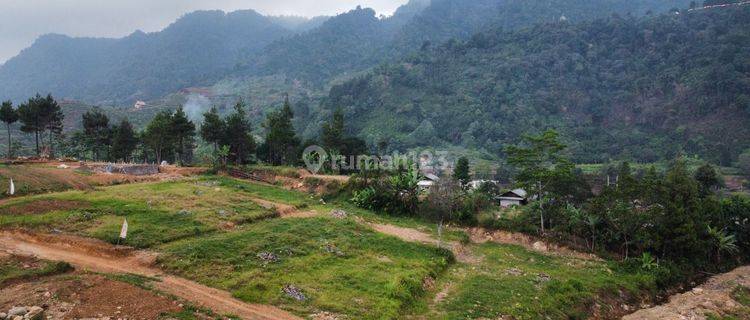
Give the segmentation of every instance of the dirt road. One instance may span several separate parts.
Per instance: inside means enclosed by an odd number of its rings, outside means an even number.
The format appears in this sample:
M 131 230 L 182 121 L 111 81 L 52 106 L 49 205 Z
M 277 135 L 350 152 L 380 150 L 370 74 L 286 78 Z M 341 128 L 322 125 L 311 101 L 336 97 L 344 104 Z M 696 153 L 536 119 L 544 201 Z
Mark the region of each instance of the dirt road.
M 739 287 L 750 288 L 750 266 L 744 266 L 727 273 L 715 276 L 710 279 L 705 284 L 685 293 L 675 295 L 671 297 L 668 303 L 648 309 L 644 309 L 630 315 L 625 316 L 622 320 L 663 320 L 706 319 L 709 314 L 721 316 L 733 315 L 738 312 L 743 313 L 747 311 L 734 297 L 733 292 Z M 743 316 L 750 316 L 750 314 L 743 314 Z M 740 319 L 748 319 L 744 317 Z
M 189 301 L 196 305 L 208 308 L 218 313 L 235 315 L 244 319 L 267 319 L 274 320 L 301 319 L 291 314 L 273 306 L 244 303 L 232 297 L 230 293 L 198 284 L 189 280 L 165 274 L 159 270 L 148 265 L 148 260 L 153 260 L 149 255 L 141 253 L 119 254 L 113 248 L 110 252 L 100 243 L 85 239 L 79 239 L 73 245 L 64 241 L 50 243 L 48 239 L 55 236 L 47 236 L 42 242 L 35 237 L 19 233 L 3 232 L 0 236 L 0 249 L 19 255 L 35 256 L 43 259 L 67 262 L 79 268 L 97 272 L 114 273 L 127 273 L 156 278 L 162 280 L 154 284 L 156 289 Z M 79 245 L 87 242 L 91 245 Z M 103 250 L 92 250 L 97 247 Z

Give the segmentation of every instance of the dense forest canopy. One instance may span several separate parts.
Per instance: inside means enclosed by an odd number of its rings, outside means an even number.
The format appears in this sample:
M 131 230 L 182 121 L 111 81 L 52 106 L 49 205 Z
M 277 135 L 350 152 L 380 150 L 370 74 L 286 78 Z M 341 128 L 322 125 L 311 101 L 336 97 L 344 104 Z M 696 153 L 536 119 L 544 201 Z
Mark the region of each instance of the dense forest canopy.
M 451 38 L 464 39 L 489 26 L 498 25 L 511 29 L 557 20 L 564 16 L 573 21 L 582 21 L 615 13 L 641 15 L 649 11 L 664 12 L 674 7 L 687 8 L 689 0 L 596 0 L 411 0 L 389 17 L 378 17 L 373 9 L 359 8 L 332 18 L 267 17 L 251 10 L 226 13 L 219 11 L 199 11 L 186 15 L 162 31 L 148 34 L 139 31 L 121 39 L 72 38 L 60 35 L 49 35 L 39 38 L 34 45 L 0 67 L 0 87 L 4 88 L 3 97 L 17 102 L 39 91 L 92 104 L 131 104 L 137 100 L 152 100 L 188 87 L 209 86 L 225 78 L 282 75 L 316 89 L 325 88 L 328 81 L 408 54 L 429 42 L 436 45 Z
M 495 29 L 477 34 L 467 41 L 452 41 L 440 46 L 425 49 L 400 62 L 381 65 L 372 73 L 334 87 L 323 105 L 328 109 L 343 108 L 361 136 L 373 144 L 384 142 L 396 149 L 433 145 L 457 145 L 498 154 L 504 145 L 511 144 L 527 133 L 550 128 L 560 129 L 570 143 L 574 160 L 581 162 L 601 162 L 620 157 L 644 161 L 667 159 L 679 154 L 696 154 L 728 166 L 750 143 L 750 93 L 750 7 L 735 7 L 639 18 L 623 15 L 581 23 L 559 21 L 512 32 Z

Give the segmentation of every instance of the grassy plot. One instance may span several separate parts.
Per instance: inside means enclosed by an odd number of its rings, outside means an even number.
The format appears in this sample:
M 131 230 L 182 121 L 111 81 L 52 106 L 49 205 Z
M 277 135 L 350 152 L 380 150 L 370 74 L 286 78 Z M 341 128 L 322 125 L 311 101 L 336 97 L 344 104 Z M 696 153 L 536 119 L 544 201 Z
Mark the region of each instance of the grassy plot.
M 180 181 L 123 185 L 101 188 L 91 191 L 75 191 L 13 199 L 0 206 L 0 227 L 48 228 L 61 230 L 114 242 L 116 241 L 123 219 L 127 218 L 129 225 L 129 236 L 126 244 L 141 248 L 218 230 L 223 227 L 246 223 L 274 216 L 275 213 L 254 204 L 248 195 L 217 186 L 219 183 L 209 178 Z
M 7 257 L 0 257 L 0 286 L 4 285 L 11 281 L 36 278 L 44 276 L 64 273 L 73 269 L 69 264 L 62 262 L 43 261 L 30 258 L 17 257 L 13 256 L 9 256 Z
M 618 296 L 621 291 L 636 295 L 655 290 L 654 278 L 649 275 L 619 271 L 615 265 L 606 262 L 547 256 L 529 251 L 519 246 L 503 245 L 489 243 L 475 246 L 475 254 L 484 257 L 479 264 L 470 266 L 462 265 L 455 266 L 441 282 L 453 284 L 448 297 L 437 306 L 437 314 L 433 318 L 454 319 L 496 318 L 502 315 L 511 316 L 515 319 L 587 319 L 588 307 L 603 297 Z
M 215 177 L 221 187 L 243 192 L 245 194 L 266 200 L 291 205 L 300 208 L 304 208 L 318 204 L 318 198 L 301 192 L 286 189 L 279 187 L 246 181 L 225 177 Z
M 170 271 L 212 286 L 228 290 L 243 301 L 272 304 L 302 314 L 326 311 L 345 314 L 356 319 L 396 319 L 402 311 L 413 305 L 424 291 L 423 284 L 426 279 L 435 277 L 445 269 L 453 257 L 449 252 L 435 248 L 406 242 L 377 233 L 353 221 L 321 217 L 317 218 L 268 220 L 245 226 L 241 231 L 178 241 L 161 247 L 167 253 L 160 257 L 160 263 Z

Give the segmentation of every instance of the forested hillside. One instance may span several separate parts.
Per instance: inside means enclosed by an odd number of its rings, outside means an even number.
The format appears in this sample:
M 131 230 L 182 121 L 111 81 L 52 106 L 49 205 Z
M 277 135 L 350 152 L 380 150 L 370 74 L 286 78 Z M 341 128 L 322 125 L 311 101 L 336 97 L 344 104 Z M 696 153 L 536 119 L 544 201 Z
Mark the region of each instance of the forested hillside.
M 250 52 L 257 52 L 273 41 L 293 32 L 252 10 L 234 12 L 226 14 L 220 11 L 200 11 L 186 15 L 162 31 L 148 34 L 139 31 L 121 39 L 73 38 L 61 35 L 49 35 L 41 37 L 29 48 L 0 67 L 0 85 L 4 99 L 10 98 L 19 101 L 38 92 L 52 93 L 56 96 L 83 100 L 90 103 L 120 102 L 155 98 L 186 87 L 210 84 L 220 79 L 235 67 L 239 58 Z
M 663 12 L 673 7 L 686 8 L 689 0 L 522 0 L 411 0 L 389 17 L 377 17 L 374 10 L 359 8 L 332 18 L 265 17 L 252 10 L 225 13 L 218 11 L 204 11 L 188 14 L 161 32 L 149 33 L 136 32 L 122 39 L 72 38 L 60 35 L 49 35 L 39 38 L 34 45 L 0 67 L 0 87 L 4 88 L 3 97 L 20 101 L 38 92 L 51 93 L 57 97 L 74 99 L 93 104 L 130 104 L 136 100 L 155 99 L 187 87 L 207 86 L 227 78 L 255 78 L 267 76 L 283 76 L 317 90 L 327 87 L 328 82 L 335 78 L 344 78 L 384 62 L 400 58 L 429 43 L 437 45 L 451 38 L 463 39 L 492 25 L 499 25 L 508 30 L 561 19 L 576 21 L 608 16 L 613 13 L 641 15 L 649 11 Z
M 457 0 L 411 0 L 388 18 L 377 18 L 374 10 L 359 8 L 331 19 L 318 28 L 308 33 L 277 41 L 256 56 L 249 56 L 244 62 L 242 75 L 255 75 L 284 74 L 320 86 L 337 75 L 363 70 L 390 59 L 402 57 L 429 43 L 438 44 L 453 38 L 464 39 L 491 26 L 498 25 L 510 30 L 539 23 L 566 19 L 580 21 L 601 17 L 614 13 L 641 15 L 651 12 L 665 12 L 672 8 L 687 8 L 689 0 L 668 0 L 662 1 L 640 0 L 635 1 L 613 0 L 600 1 L 580 0 L 571 1 L 565 0 L 475 0 L 471 1 Z
M 730 164 L 750 144 L 750 57 L 750 5 L 694 11 L 639 18 L 623 15 L 582 23 L 559 21 L 507 33 L 499 28 L 477 34 L 465 42 L 453 41 L 426 49 L 400 62 L 379 66 L 373 73 L 334 87 L 324 103 L 320 118 L 310 124 L 315 127 L 336 108 L 342 108 L 358 134 L 374 145 L 389 145 L 391 149 L 438 145 L 458 145 L 499 154 L 505 145 L 516 143 L 523 134 L 551 128 L 561 130 L 571 146 L 574 159 L 580 162 L 595 162 L 624 157 L 645 161 L 671 158 L 680 153 L 697 154 L 722 164 Z

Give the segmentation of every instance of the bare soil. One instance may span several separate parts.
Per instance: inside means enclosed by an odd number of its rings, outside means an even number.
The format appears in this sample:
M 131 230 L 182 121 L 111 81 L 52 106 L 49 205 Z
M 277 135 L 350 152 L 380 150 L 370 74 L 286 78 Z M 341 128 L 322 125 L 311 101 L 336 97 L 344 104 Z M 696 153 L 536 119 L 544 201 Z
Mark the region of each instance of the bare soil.
M 106 276 L 84 273 L 69 274 L 42 278 L 9 286 L 0 290 L 0 310 L 7 310 L 14 306 L 46 306 L 46 315 L 52 319 L 73 319 L 111 317 L 116 318 L 139 319 L 155 319 L 165 313 L 182 311 L 178 302 L 145 289 L 123 282 L 110 280 Z
M 180 298 L 218 313 L 235 315 L 243 319 L 298 319 L 298 317 L 272 306 L 255 304 L 248 304 L 236 299 L 228 292 L 204 286 L 189 280 L 165 274 L 160 270 L 150 265 L 154 260 L 153 254 L 138 252 L 133 252 L 125 254 L 115 248 L 96 241 L 91 242 L 87 239 L 70 236 L 59 238 L 53 235 L 48 235 L 41 237 L 25 234 L 9 232 L 2 232 L 0 236 L 0 249 L 8 250 L 17 255 L 30 255 L 49 260 L 65 261 L 81 269 L 107 273 L 125 273 L 160 279 L 154 285 L 155 289 Z M 77 238 L 72 244 L 65 241 Z M 81 246 L 82 242 L 89 244 Z
M 699 320 L 706 319 L 709 314 L 724 316 L 734 315 L 738 312 L 742 313 L 743 306 L 733 298 L 733 292 L 739 287 L 750 288 L 750 266 L 744 266 L 727 273 L 712 277 L 704 284 L 688 292 L 674 295 L 665 304 L 651 308 L 638 311 L 622 318 L 624 320 L 675 320 L 692 319 Z M 750 319 L 750 314 L 744 314 L 740 319 Z
M 525 234 L 520 233 L 516 233 L 498 230 L 488 230 L 481 228 L 470 228 L 465 230 L 469 235 L 473 243 L 480 243 L 491 242 L 503 244 L 518 245 L 532 251 L 550 255 L 570 257 L 587 260 L 602 260 L 594 254 L 576 251 L 572 249 L 552 243 L 548 243 Z

